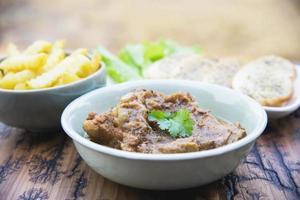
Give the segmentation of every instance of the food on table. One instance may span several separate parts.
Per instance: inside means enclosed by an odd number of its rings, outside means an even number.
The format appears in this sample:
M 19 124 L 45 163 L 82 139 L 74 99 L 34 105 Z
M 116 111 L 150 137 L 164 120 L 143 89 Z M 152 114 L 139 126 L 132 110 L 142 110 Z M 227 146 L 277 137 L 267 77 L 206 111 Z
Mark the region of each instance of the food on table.
M 182 46 L 172 41 L 166 40 L 156 42 L 146 42 L 138 44 L 127 45 L 119 51 L 118 56 L 112 54 L 103 48 L 99 47 L 98 49 L 107 67 L 107 73 L 109 77 L 113 82 L 118 83 L 134 80 L 143 79 L 178 79 L 199 81 L 216 84 L 232 88 L 240 91 L 248 95 L 256 100 L 264 106 L 281 106 L 288 101 L 292 97 L 294 88 L 293 87 L 296 74 L 295 66 L 289 61 L 279 57 L 273 56 L 266 56 L 243 66 L 235 59 L 214 59 L 203 57 L 199 54 L 200 50 L 197 48 Z
M 139 79 L 143 78 L 145 69 L 151 64 L 170 55 L 177 54 L 181 54 L 200 53 L 200 48 L 182 46 L 172 41 L 168 40 L 163 40 L 156 42 L 145 42 L 137 44 L 132 44 L 125 46 L 119 53 L 117 57 L 113 55 L 103 48 L 97 48 L 103 58 L 103 62 L 106 64 L 107 74 L 113 81 L 118 83 L 133 80 Z
M 237 123 L 233 124 L 216 118 L 208 111 L 200 108 L 198 104 L 190 94 L 181 92 L 174 93 L 170 95 L 166 95 L 156 91 L 143 89 L 131 92 L 122 97 L 116 107 L 102 114 L 90 113 L 82 126 L 91 140 L 97 143 L 126 151 L 146 153 L 179 153 L 200 151 L 219 147 L 237 141 L 246 136 L 245 130 Z
M 253 98 L 263 105 L 266 106 L 281 106 L 293 96 L 293 90 L 294 80 L 297 74 L 296 73 L 295 65 L 285 59 L 274 56 L 267 56 L 263 57 L 241 67 L 238 62 L 234 60 L 224 59 L 220 60 L 204 58 L 194 54 L 187 54 L 183 55 L 173 55 L 158 61 L 151 65 L 145 70 L 144 77 L 150 79 L 181 79 L 201 81 L 231 87 L 244 93 Z
M 0 68 L 1 72 L 0 81 L 0 88 L 8 89 L 23 90 L 47 88 L 67 84 L 84 78 L 92 74 L 98 70 L 100 66 L 101 56 L 97 52 L 93 54 L 92 58 L 88 57 L 88 49 L 78 49 L 68 55 L 64 49 L 64 40 L 59 40 L 53 43 L 45 41 L 37 41 L 35 42 L 22 52 L 20 52 L 16 46 L 12 43 L 8 45 L 8 56 L 4 60 L 0 61 Z
M 297 75 L 296 72 L 295 65 L 287 60 L 279 57 L 273 56 L 266 56 L 261 58 L 247 64 L 238 72 L 234 78 L 233 83 L 233 88 L 253 98 L 261 104 L 265 106 L 280 106 L 290 99 L 293 94 L 293 90 L 294 80 Z
M 221 60 L 204 58 L 196 54 L 178 54 L 176 55 L 170 56 L 161 60 L 156 62 L 147 68 L 145 72 L 145 78 L 152 79 L 180 79 L 201 81 L 211 83 L 217 84 L 229 87 L 231 87 L 233 77 L 237 72 L 240 68 L 239 63 L 235 60 L 225 59 Z
M 44 53 L 48 53 L 50 52 L 52 48 L 52 44 L 51 43 L 46 41 L 39 40 L 37 41 L 32 44 L 22 53 L 27 54 L 31 55 L 29 54 Z
M 37 70 L 46 63 L 47 59 L 47 54 L 41 53 L 37 54 L 31 55 L 24 55 L 26 54 L 21 55 L 11 56 L 8 57 L 0 63 L 0 69 L 4 71 L 5 73 L 12 72 L 18 72 L 22 70 Z
M 30 70 L 22 70 L 22 71 L 14 73 L 7 73 L 0 81 L 0 86 L 4 88 L 9 88 L 7 89 L 16 88 L 14 87 L 20 88 L 20 84 L 24 83 L 29 80 L 35 77 L 35 73 Z
M 43 68 L 45 72 L 46 71 L 49 71 L 51 69 L 65 58 L 65 52 L 63 48 L 64 48 L 64 41 L 60 40 L 54 43 L 52 50 L 48 57 L 47 61 Z

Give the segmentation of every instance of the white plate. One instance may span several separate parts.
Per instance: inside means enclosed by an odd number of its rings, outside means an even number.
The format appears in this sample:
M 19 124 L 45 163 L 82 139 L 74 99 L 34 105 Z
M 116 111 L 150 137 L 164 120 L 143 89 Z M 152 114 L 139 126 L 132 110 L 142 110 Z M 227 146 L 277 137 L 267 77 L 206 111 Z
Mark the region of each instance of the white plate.
M 294 83 L 294 93 L 292 98 L 286 105 L 279 107 L 270 107 L 264 106 L 264 108 L 267 113 L 269 119 L 278 119 L 286 116 L 297 110 L 300 106 L 300 67 L 299 64 L 296 68 L 297 75 L 296 79 Z

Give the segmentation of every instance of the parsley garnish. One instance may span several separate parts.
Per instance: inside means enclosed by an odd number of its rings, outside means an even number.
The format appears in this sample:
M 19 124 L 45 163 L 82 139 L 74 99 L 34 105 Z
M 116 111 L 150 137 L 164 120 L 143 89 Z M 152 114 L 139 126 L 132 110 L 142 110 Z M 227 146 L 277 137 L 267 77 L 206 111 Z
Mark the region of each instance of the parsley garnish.
M 167 112 L 156 110 L 151 111 L 148 115 L 148 120 L 157 122 L 158 125 L 161 130 L 167 130 L 172 137 L 187 137 L 191 135 L 193 130 L 194 122 L 190 116 L 190 112 L 186 109 L 180 109 L 180 110 L 170 113 L 172 112 Z

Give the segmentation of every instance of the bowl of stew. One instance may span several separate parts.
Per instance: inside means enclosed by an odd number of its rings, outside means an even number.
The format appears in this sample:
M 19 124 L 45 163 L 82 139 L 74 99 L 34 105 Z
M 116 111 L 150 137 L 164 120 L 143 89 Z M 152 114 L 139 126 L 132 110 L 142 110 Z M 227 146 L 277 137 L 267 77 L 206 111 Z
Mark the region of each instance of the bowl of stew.
M 145 80 L 130 82 L 97 89 L 82 96 L 70 103 L 63 112 L 61 120 L 62 126 L 65 131 L 72 139 L 78 152 L 88 165 L 98 173 L 107 178 L 118 183 L 138 188 L 162 190 L 179 189 L 194 187 L 209 183 L 219 179 L 231 172 L 248 153 L 257 139 L 264 130 L 267 123 L 267 115 L 263 108 L 254 100 L 231 89 L 216 85 L 191 81 L 177 80 Z

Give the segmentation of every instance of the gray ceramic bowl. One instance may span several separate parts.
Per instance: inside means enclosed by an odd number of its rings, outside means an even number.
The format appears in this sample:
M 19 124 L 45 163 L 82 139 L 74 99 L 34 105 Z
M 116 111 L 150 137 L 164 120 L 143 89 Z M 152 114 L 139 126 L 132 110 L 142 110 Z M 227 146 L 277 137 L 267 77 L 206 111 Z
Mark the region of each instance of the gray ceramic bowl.
M 107 178 L 116 182 L 126 185 L 139 188 L 164 190 L 167 189 L 177 189 L 193 187 L 205 184 L 216 180 L 231 172 L 247 154 L 256 140 L 264 130 L 267 122 L 266 112 L 259 104 L 250 98 L 230 89 L 224 87 L 192 81 L 166 80 L 151 80 L 147 81 L 139 81 L 116 85 L 99 89 L 82 96 L 72 102 L 64 111 L 62 117 L 62 125 L 64 130 L 72 139 L 79 153 L 89 166 L 97 172 Z M 121 96 L 135 89 L 141 89 L 141 88 L 157 90 L 168 94 L 178 91 L 183 91 L 188 92 L 196 98 L 202 108 L 210 109 L 214 115 L 220 118 L 233 122 L 240 122 L 247 132 L 247 136 L 237 142 L 214 149 L 191 153 L 173 154 L 148 154 L 129 152 L 118 150 L 94 143 L 85 138 L 82 125 L 88 113 L 94 111 L 99 113 L 104 112 L 116 105 Z
M 102 62 L 102 66 L 98 71 L 84 79 L 68 84 L 56 87 L 36 90 L 16 91 L 12 90 L 0 89 L 0 121 L 10 126 L 21 128 L 36 132 L 45 131 L 51 131 L 60 127 L 60 118 L 64 109 L 72 100 L 96 88 L 105 86 L 106 82 L 106 76 L 104 64 Z

